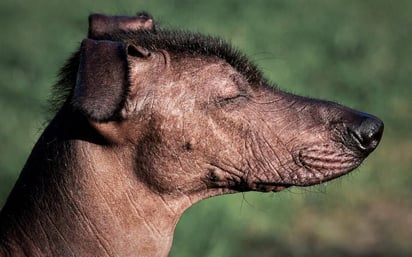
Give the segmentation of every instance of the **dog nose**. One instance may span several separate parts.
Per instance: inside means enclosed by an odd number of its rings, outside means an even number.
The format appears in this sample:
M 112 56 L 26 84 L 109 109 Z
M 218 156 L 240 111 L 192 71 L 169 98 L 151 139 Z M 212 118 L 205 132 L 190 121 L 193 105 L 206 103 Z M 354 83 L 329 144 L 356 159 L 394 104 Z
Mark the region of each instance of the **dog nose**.
M 378 145 L 381 139 L 384 129 L 384 125 L 382 121 L 378 118 L 368 114 L 364 113 L 360 113 L 359 115 L 361 119 L 358 123 L 353 124 L 349 129 L 349 134 L 354 144 L 353 144 L 356 149 L 366 154 L 371 153 Z

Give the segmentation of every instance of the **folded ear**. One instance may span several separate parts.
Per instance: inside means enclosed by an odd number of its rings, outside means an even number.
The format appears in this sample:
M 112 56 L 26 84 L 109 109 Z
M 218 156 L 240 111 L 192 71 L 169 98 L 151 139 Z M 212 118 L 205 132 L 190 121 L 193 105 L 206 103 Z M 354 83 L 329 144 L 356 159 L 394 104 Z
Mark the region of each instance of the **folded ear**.
M 86 39 L 81 44 L 79 65 L 76 82 L 72 102 L 73 107 L 80 111 L 92 120 L 101 121 L 112 119 L 122 106 L 128 90 L 128 74 L 127 51 L 127 44 L 123 42 L 103 41 L 98 41 Z
M 143 12 L 133 16 L 108 16 L 100 14 L 93 14 L 89 16 L 89 26 L 88 37 L 94 39 L 100 39 L 104 37 L 104 35 L 111 34 L 120 31 L 125 31 L 148 30 L 155 30 L 154 22 L 152 18 L 148 13 Z
M 140 58 L 146 59 L 150 54 L 147 50 L 124 42 L 112 41 L 99 41 L 88 39 L 84 39 L 81 45 L 79 66 L 72 101 L 73 108 L 81 112 L 87 117 L 92 120 L 102 122 L 120 118 L 119 113 L 123 107 L 128 95 L 130 86 L 129 79 L 129 65 L 131 59 Z

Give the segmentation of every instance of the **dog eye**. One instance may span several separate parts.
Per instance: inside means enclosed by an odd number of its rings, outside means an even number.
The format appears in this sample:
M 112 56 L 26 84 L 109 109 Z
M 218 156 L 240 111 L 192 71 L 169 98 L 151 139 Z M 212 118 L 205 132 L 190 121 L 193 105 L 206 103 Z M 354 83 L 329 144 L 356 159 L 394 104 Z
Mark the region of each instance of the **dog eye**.
M 247 101 L 249 99 L 249 95 L 247 89 L 248 85 L 240 74 L 235 73 L 229 76 L 232 83 L 230 84 L 231 90 L 227 90 L 226 94 L 221 96 L 216 99 L 216 103 L 221 107 L 228 104 L 240 104 Z

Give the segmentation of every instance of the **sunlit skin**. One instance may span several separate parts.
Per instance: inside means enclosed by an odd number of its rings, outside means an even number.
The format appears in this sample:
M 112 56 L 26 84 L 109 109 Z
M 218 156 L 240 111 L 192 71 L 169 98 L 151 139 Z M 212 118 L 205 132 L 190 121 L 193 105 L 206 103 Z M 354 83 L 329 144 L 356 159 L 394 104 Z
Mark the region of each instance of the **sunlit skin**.
M 165 31 L 154 27 L 152 18 L 146 14 L 130 17 L 91 15 L 88 36 L 62 70 L 56 98 L 60 104 L 56 116 L 52 119 L 35 146 L 13 190 L 0 214 L 0 256 L 167 256 L 171 248 L 175 226 L 183 212 L 193 204 L 205 198 L 223 194 L 250 191 L 277 192 L 292 186 L 308 186 L 321 183 L 346 174 L 357 167 L 377 146 L 383 133 L 383 123 L 376 117 L 330 102 L 306 98 L 286 93 L 268 83 L 252 63 L 226 43 L 218 39 L 185 32 Z

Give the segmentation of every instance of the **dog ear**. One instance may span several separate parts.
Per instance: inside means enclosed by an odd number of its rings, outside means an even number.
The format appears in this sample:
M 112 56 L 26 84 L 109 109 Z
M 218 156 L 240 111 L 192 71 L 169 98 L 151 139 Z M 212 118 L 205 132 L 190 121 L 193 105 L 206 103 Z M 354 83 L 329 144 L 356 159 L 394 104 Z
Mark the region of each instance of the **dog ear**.
M 143 12 L 138 14 L 135 16 L 110 16 L 99 14 L 93 14 L 89 16 L 89 26 L 88 37 L 92 39 L 102 39 L 106 35 L 112 34 L 121 31 L 149 30 L 154 31 L 155 27 L 152 17 L 147 13 Z
M 128 95 L 130 83 L 129 82 L 129 58 L 144 57 L 148 54 L 146 50 L 124 42 L 106 41 L 100 41 L 89 39 L 84 39 L 81 45 L 80 52 L 80 58 L 76 81 L 72 101 L 72 105 L 74 109 L 79 111 L 91 120 L 101 122 L 112 120 L 120 119 L 119 112 L 123 107 Z

